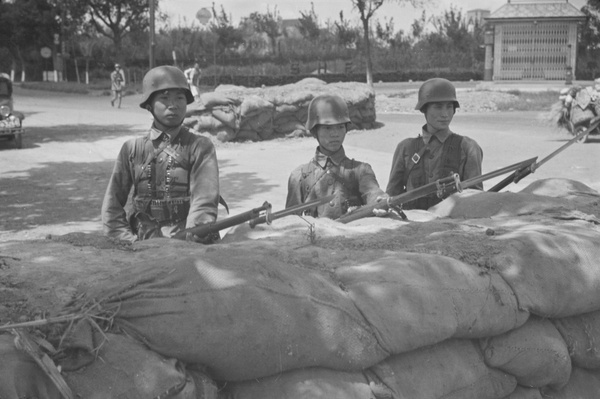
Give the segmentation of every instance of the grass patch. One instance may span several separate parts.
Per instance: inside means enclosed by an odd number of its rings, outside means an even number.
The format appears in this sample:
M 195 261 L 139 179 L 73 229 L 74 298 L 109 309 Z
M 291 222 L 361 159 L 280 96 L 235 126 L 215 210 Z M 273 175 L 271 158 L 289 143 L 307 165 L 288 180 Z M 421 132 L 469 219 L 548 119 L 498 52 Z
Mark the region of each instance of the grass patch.
M 512 100 L 499 102 L 497 104 L 498 111 L 549 111 L 558 100 L 559 96 L 559 91 L 549 91 L 551 90 L 536 92 L 525 92 L 518 90 L 511 90 L 506 92 L 507 94 L 511 94 L 515 97 Z

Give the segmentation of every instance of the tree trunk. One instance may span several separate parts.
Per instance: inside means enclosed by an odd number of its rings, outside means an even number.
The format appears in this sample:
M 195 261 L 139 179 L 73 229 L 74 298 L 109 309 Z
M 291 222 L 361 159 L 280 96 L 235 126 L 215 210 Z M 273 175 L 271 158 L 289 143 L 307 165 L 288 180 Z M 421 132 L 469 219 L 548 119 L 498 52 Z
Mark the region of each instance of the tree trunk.
M 369 28 L 369 22 L 368 18 L 361 18 L 363 24 L 364 36 L 365 51 L 366 65 L 366 79 L 369 86 L 373 87 L 373 75 L 372 71 L 373 67 L 372 63 L 370 47 Z

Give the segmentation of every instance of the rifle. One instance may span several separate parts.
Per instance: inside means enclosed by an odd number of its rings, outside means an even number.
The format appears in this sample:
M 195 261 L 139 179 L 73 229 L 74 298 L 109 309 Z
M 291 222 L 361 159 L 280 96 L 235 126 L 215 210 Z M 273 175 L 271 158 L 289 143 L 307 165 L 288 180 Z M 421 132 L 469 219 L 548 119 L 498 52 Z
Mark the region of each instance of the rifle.
M 258 224 L 265 223 L 270 224 L 274 220 L 289 215 L 299 213 L 315 207 L 332 200 L 336 196 L 332 195 L 306 203 L 295 206 L 274 213 L 270 213 L 272 208 L 271 204 L 265 201 L 262 206 L 250 210 L 242 213 L 222 220 L 196 226 L 178 232 L 171 238 L 181 239 L 185 240 L 187 233 L 191 233 L 196 236 L 202 238 L 216 234 L 220 231 L 249 221 L 250 228 L 254 228 Z
M 561 146 L 556 150 L 538 162 L 533 163 L 515 171 L 511 174 L 488 190 L 490 192 L 498 192 L 507 186 L 512 183 L 517 183 L 522 179 L 535 172 L 538 168 L 571 145 L 584 137 L 600 125 L 600 117 L 598 120 L 591 124 L 588 128 L 583 130 L 577 134 L 571 139 Z
M 460 192 L 464 189 L 472 187 L 492 178 L 523 168 L 534 163 L 538 159 L 535 157 L 530 159 L 510 165 L 494 171 L 461 182 L 459 177 L 456 173 L 448 177 L 442 178 L 410 191 L 394 196 L 387 198 L 387 200 L 374 203 L 370 205 L 366 205 L 349 212 L 336 220 L 342 223 L 346 223 L 366 217 L 373 216 L 373 210 L 378 209 L 389 210 L 387 209 L 401 208 L 402 204 L 430 195 L 435 193 L 438 197 L 443 199 L 456 192 Z

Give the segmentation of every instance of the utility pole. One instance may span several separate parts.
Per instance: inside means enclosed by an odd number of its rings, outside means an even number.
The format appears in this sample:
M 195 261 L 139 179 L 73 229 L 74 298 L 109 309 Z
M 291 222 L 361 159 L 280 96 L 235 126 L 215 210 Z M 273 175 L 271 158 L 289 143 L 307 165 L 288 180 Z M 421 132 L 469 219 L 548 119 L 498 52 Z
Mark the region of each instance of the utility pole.
M 149 0 L 149 10 L 150 14 L 149 23 L 149 66 L 150 69 L 154 68 L 155 64 L 155 0 Z

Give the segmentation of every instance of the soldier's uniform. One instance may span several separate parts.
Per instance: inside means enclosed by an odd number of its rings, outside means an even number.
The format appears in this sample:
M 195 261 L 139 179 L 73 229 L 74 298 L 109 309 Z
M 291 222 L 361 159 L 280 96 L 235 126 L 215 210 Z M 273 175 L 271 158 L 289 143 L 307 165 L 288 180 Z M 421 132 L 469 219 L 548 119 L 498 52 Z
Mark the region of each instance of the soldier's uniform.
M 304 213 L 316 217 L 323 217 L 336 219 L 346 213 L 350 207 L 362 206 L 376 201 L 379 196 L 385 196 L 384 191 L 380 188 L 370 164 L 350 159 L 346 156 L 343 146 L 333 154 L 325 155 L 319 145 L 316 150 L 315 156 L 307 163 L 296 168 L 290 175 L 288 182 L 288 190 L 286 207 L 290 207 L 335 194 L 335 198 L 329 202 Z M 314 98 L 309 105 L 307 129 L 312 132 L 316 125 L 332 125 L 349 123 L 348 109 L 343 99 L 336 96 L 324 95 Z
M 480 147 L 473 139 L 453 133 L 449 128 L 433 133 L 428 132 L 427 125 L 423 125 L 421 134 L 415 138 L 407 138 L 399 143 L 394 154 L 389 181 L 386 191 L 390 196 L 395 196 L 457 173 L 462 181 L 481 175 L 483 153 Z M 425 81 L 419 91 L 419 98 L 416 109 L 424 112 L 428 104 L 434 102 L 453 102 L 455 107 L 459 107 L 454 86 L 447 79 L 436 78 Z M 404 209 L 428 209 L 442 200 L 433 194 L 402 205 Z M 483 189 L 482 183 L 472 188 Z
M 216 220 L 219 200 L 219 180 L 218 167 L 215 149 L 210 139 L 192 133 L 181 125 L 161 132 L 154 125 L 145 136 L 129 140 L 122 146 L 107 188 L 102 207 L 102 218 L 106 234 L 115 238 L 132 241 L 158 236 L 172 237 L 178 231 Z M 149 71 L 144 80 L 144 99 L 139 106 L 146 109 L 152 93 L 174 88 L 185 90 L 187 103 L 191 103 L 193 99 L 183 72 L 174 67 L 164 66 Z M 132 187 L 132 210 L 126 214 L 125 208 Z M 156 229 L 149 229 L 141 222 L 148 222 Z

